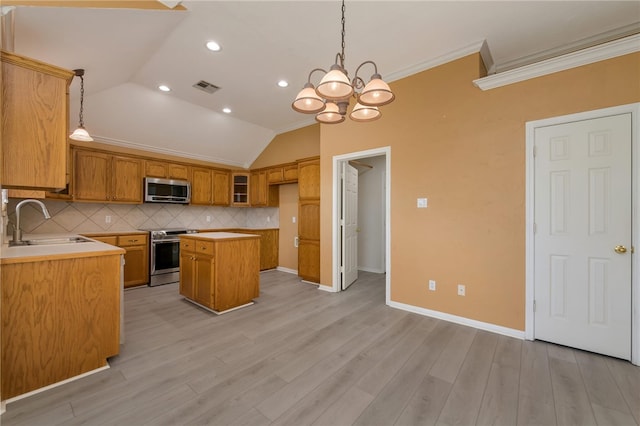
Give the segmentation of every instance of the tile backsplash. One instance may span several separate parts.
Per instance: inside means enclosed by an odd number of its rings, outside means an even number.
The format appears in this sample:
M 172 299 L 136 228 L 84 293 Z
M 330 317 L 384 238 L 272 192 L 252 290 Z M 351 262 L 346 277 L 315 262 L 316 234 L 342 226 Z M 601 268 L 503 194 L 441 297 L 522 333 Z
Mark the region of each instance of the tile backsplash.
M 76 203 L 60 201 L 43 200 L 51 216 L 49 220 L 45 219 L 39 206 L 31 203 L 21 206 L 21 227 L 24 233 L 67 233 L 112 232 L 129 231 L 148 228 L 179 228 L 202 229 L 227 228 L 277 228 L 279 224 L 279 208 L 246 208 L 195 206 L 170 204 L 140 204 L 136 205 L 122 204 Z M 10 236 L 15 222 L 15 208 L 20 199 L 10 199 L 8 207 L 9 217 L 9 234 Z

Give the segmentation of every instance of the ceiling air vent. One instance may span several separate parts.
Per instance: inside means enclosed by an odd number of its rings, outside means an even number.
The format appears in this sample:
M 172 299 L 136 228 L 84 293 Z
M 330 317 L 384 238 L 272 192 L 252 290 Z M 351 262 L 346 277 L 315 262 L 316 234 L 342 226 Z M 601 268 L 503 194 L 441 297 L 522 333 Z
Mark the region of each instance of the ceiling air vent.
M 193 85 L 193 87 L 197 89 L 205 92 L 211 94 L 220 89 L 220 87 L 210 83 L 203 80 L 200 80 L 200 81 Z

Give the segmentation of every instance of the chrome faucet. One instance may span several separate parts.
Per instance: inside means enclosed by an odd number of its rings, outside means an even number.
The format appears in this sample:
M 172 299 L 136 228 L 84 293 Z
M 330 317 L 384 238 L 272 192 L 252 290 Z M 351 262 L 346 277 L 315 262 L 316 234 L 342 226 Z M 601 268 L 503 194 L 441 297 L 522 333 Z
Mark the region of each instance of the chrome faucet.
M 50 219 L 50 215 L 45 205 L 41 201 L 34 199 L 25 199 L 17 204 L 15 209 L 15 213 L 16 217 L 15 224 L 13 232 L 13 244 L 22 241 L 22 231 L 20 228 L 20 210 L 23 205 L 29 203 L 34 203 L 40 205 L 45 219 Z

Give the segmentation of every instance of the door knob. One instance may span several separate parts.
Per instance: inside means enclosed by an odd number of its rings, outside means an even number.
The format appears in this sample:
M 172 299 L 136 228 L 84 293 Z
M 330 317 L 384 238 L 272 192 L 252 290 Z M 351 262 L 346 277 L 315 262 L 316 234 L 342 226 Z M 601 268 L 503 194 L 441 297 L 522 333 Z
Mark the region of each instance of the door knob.
M 615 252 L 621 254 L 626 253 L 627 250 L 625 246 L 619 245 L 617 245 L 614 249 Z

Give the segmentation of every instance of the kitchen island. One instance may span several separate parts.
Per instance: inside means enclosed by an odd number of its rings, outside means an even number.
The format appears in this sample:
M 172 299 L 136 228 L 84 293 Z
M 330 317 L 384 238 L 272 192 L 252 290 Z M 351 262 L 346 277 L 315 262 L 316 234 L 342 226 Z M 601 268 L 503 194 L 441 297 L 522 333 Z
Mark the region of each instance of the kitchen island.
M 253 304 L 253 300 L 259 296 L 260 246 L 260 235 L 225 232 L 208 232 L 180 236 L 180 294 L 191 302 L 217 314 L 224 313 Z
M 2 367 L 1 392 L 3 399 L 9 399 L 108 366 L 107 359 L 119 353 L 121 314 L 121 259 L 124 249 L 91 240 L 86 242 L 9 247 L 5 244 L 0 248 L 1 280 L 1 363 Z M 39 239 L 52 236 L 38 235 Z M 56 235 L 55 239 L 69 237 Z

